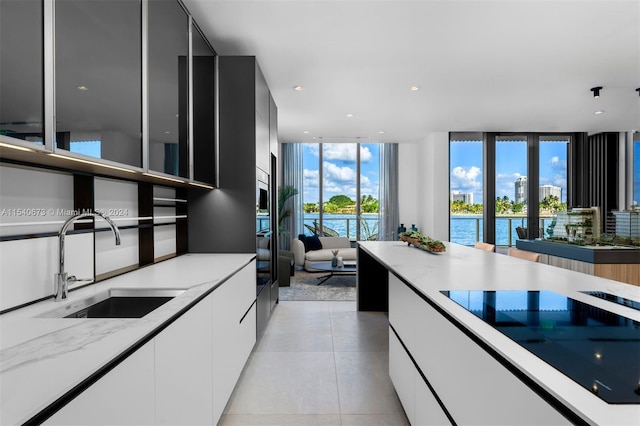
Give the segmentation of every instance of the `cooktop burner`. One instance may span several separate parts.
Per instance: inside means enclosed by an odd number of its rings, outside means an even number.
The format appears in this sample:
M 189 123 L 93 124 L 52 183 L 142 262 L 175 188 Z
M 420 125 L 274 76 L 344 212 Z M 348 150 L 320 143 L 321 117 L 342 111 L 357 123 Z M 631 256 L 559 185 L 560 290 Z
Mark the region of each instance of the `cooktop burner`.
M 551 291 L 442 291 L 442 293 L 499 331 L 608 403 L 615 404 L 640 404 L 640 323 L 628 318 Z

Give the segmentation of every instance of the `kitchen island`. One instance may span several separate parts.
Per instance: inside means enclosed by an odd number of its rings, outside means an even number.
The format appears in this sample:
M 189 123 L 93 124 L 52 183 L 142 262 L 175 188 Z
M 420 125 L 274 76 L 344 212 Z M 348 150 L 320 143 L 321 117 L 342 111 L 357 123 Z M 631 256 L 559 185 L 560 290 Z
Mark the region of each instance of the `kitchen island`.
M 519 240 L 515 243 L 518 249 L 541 253 L 540 262 L 559 267 L 640 286 L 640 248 L 624 246 L 583 246 L 546 240 Z
M 627 392 L 634 403 L 609 403 L 599 396 L 605 396 L 610 383 L 594 378 L 593 384 L 600 386 L 588 389 L 527 349 L 519 342 L 500 331 L 495 322 L 486 321 L 460 303 L 451 295 L 475 290 L 490 295 L 505 291 L 509 292 L 522 291 L 526 296 L 550 293 L 612 314 L 636 336 L 640 313 L 636 308 L 597 298 L 584 291 L 601 292 L 636 302 L 640 301 L 640 289 L 635 286 L 446 242 L 447 253 L 432 254 L 398 242 L 360 242 L 358 255 L 369 262 L 374 261 L 388 272 L 388 305 L 390 328 L 390 375 L 410 421 L 415 424 L 637 424 L 640 419 L 640 397 L 637 393 L 637 377 L 633 376 Z M 366 293 L 369 286 L 376 293 L 385 287 L 383 277 L 376 282 L 361 275 L 358 279 L 358 295 Z M 583 353 L 587 361 L 596 356 L 603 366 L 615 351 L 609 352 Z M 583 347 L 581 342 L 568 335 L 565 344 L 579 352 Z M 565 326 L 559 321 L 557 325 L 540 322 L 547 328 L 562 332 Z M 640 354 L 636 338 L 630 356 L 640 362 Z M 638 373 L 625 371 L 622 375 L 631 376 Z M 563 360 L 570 365 L 573 359 L 569 356 Z M 618 336 L 612 335 L 610 339 L 599 339 L 615 341 Z
M 187 254 L 70 292 L 68 301 L 56 302 L 50 299 L 3 314 L 0 318 L 0 382 L 1 398 L 0 425 L 21 424 L 216 424 L 256 340 L 255 273 L 255 254 Z M 51 311 L 69 306 L 71 312 L 83 299 L 114 289 L 181 289 L 182 293 L 141 318 L 74 318 L 52 317 Z

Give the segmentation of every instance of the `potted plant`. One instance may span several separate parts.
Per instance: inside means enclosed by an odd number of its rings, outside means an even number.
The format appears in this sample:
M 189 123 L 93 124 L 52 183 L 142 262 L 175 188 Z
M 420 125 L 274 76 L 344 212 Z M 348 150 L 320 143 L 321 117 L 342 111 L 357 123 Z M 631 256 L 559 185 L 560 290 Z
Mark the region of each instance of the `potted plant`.
M 287 217 L 291 216 L 291 210 L 289 207 L 285 208 L 285 205 L 288 200 L 293 197 L 299 193 L 297 189 L 290 185 L 285 185 L 287 186 L 280 187 L 278 191 L 278 234 L 281 235 L 286 234 L 289 232 L 284 226 L 284 221 Z

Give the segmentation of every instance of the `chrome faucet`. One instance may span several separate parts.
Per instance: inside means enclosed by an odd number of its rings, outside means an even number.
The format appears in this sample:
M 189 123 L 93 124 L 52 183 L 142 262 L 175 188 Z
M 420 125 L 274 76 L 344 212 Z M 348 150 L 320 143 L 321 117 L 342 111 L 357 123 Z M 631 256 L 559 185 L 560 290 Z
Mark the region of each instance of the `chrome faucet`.
M 67 299 L 69 282 L 78 281 L 74 276 L 68 277 L 67 273 L 64 271 L 65 241 L 66 232 L 73 222 L 79 219 L 98 216 L 104 219 L 109 225 L 115 236 L 115 244 L 119 246 L 121 242 L 119 229 L 109 217 L 97 211 L 96 212 L 86 213 L 78 213 L 66 220 L 61 229 L 58 235 L 59 239 L 59 273 L 55 274 L 54 278 L 55 300 L 59 301 Z

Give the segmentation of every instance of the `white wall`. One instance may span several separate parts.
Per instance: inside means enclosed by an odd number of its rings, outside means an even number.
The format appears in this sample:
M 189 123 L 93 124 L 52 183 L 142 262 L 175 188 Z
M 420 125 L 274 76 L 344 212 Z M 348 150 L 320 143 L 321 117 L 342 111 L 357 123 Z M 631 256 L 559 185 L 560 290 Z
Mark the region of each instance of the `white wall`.
M 74 196 L 73 174 L 2 163 L 0 167 L 0 237 L 4 238 L 0 243 L 0 311 L 53 295 L 54 291 L 54 275 L 59 270 L 59 250 L 57 234 L 65 220 L 73 214 Z M 85 233 L 66 236 L 65 271 L 80 278 L 93 278 L 98 275 L 138 266 L 138 229 L 121 229 L 122 245 L 116 246 L 111 232 Z M 94 184 L 95 208 L 106 213 L 121 227 L 138 225 L 138 188 L 136 183 L 119 180 L 95 177 Z M 175 254 L 175 225 L 163 227 L 157 239 L 156 250 L 162 255 Z M 99 228 L 105 228 L 105 223 L 99 219 L 95 225 Z M 175 196 L 175 190 L 170 190 L 169 195 Z M 175 206 L 171 211 L 175 214 Z
M 447 132 L 436 132 L 428 135 L 421 142 L 414 144 L 399 144 L 399 194 L 400 216 L 401 221 L 408 229 L 414 222 L 420 231 L 436 239 L 449 240 L 449 136 Z

